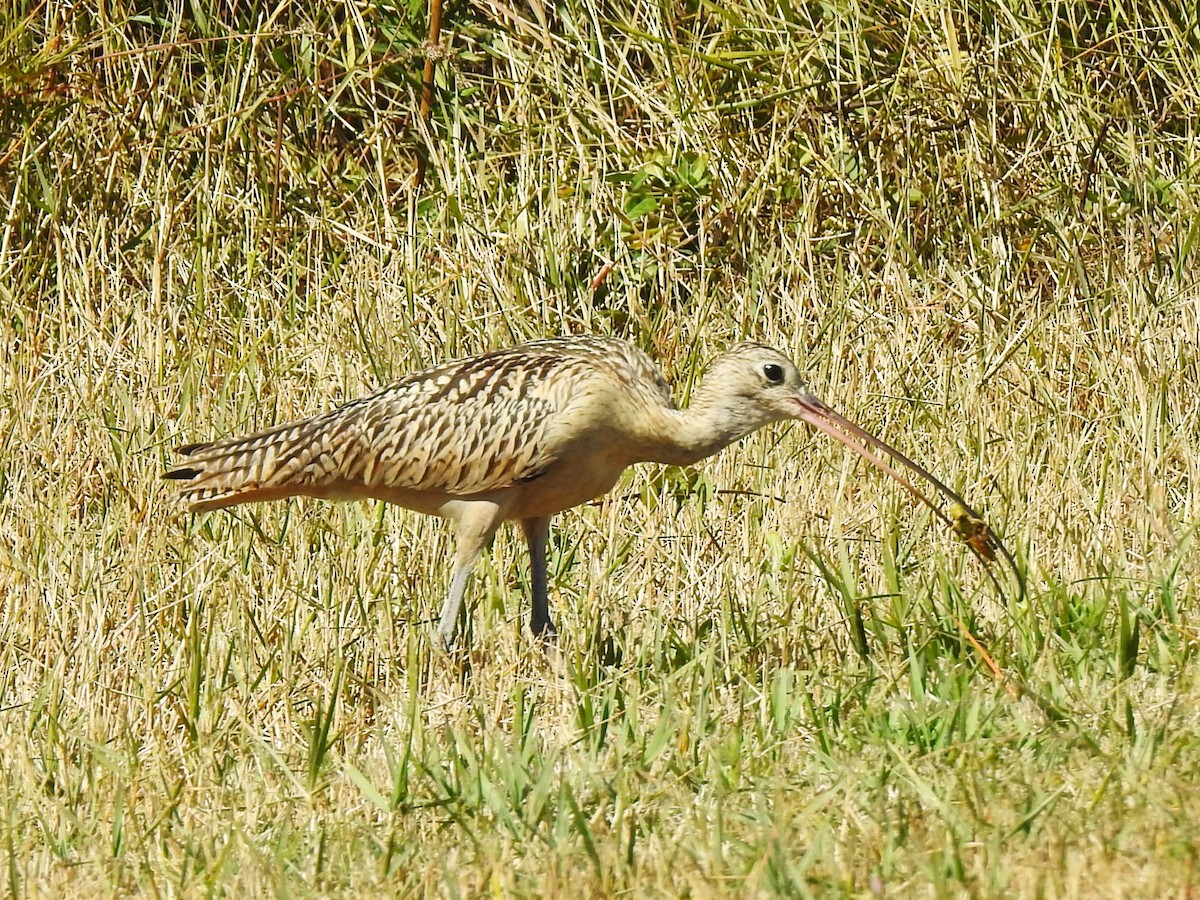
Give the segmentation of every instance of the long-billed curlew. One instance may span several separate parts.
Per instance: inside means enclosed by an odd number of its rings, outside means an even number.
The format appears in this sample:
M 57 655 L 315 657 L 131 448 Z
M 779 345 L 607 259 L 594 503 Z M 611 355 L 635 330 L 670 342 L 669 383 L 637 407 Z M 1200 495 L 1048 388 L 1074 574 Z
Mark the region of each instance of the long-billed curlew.
M 623 340 L 605 337 L 566 337 L 542 340 L 427 369 L 319 416 L 248 435 L 179 447 L 185 462 L 164 477 L 183 481 L 182 495 L 194 512 L 299 495 L 341 500 L 375 498 L 455 521 L 457 549 L 449 593 L 440 614 L 439 635 L 450 646 L 470 572 L 499 525 L 510 518 L 521 521 L 531 556 L 532 611 L 530 626 L 535 635 L 551 637 L 556 631 L 549 614 L 546 554 L 549 521 L 554 514 L 605 494 L 628 465 L 644 461 L 686 466 L 711 455 L 770 422 L 800 418 L 839 440 L 899 481 L 918 498 L 929 503 L 911 484 L 843 431 L 894 455 L 978 519 L 959 497 L 915 464 L 809 395 L 794 363 L 778 351 L 753 342 L 738 343 L 716 360 L 685 409 L 677 407 L 665 380 L 646 354 Z M 971 545 L 986 550 L 993 538 L 986 532 Z

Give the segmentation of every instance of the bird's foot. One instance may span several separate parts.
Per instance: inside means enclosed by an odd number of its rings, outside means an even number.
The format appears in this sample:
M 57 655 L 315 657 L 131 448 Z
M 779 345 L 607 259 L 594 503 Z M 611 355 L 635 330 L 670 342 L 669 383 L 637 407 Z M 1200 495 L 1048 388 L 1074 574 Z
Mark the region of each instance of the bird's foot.
M 530 629 L 536 639 L 546 642 L 552 643 L 556 642 L 558 634 L 558 630 L 551 620 L 547 618 L 543 620 L 533 619 L 530 620 Z
M 543 622 L 530 622 L 530 626 L 536 647 L 541 650 L 543 656 L 551 665 L 557 667 L 561 662 L 562 657 L 558 645 L 558 631 L 552 622 L 547 619 Z

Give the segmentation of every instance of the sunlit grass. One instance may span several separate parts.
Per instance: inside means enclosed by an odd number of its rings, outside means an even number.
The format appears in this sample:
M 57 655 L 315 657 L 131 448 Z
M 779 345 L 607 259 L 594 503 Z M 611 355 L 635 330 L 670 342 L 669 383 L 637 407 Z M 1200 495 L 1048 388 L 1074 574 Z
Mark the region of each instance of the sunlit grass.
M 1194 274 L 1200 216 L 1196 25 L 1170 4 L 901 6 L 893 3 L 618 5 L 566 0 L 557 7 L 448 6 L 426 185 L 412 189 L 424 7 L 323 3 L 198 14 L 199 5 L 25 5 L 0 16 L 0 337 L 0 654 L 2 875 L 10 893 L 565 895 L 936 895 L 1161 896 L 1193 882 L 1200 750 L 1195 612 L 1200 330 Z M 524 542 L 503 530 L 473 580 L 469 655 L 438 653 L 430 627 L 447 586 L 451 541 L 442 524 L 397 509 L 300 501 L 198 516 L 181 515 L 161 477 L 173 445 L 311 414 L 433 361 L 560 332 L 616 333 L 649 350 L 685 398 L 708 359 L 737 338 L 761 338 L 793 354 L 822 398 L 902 449 L 984 510 L 1029 576 L 1028 600 L 1005 603 L 965 549 L 881 476 L 804 427 L 772 427 L 693 471 L 637 469 L 603 500 L 561 517 L 549 551 L 561 658 L 551 666 L 528 637 Z

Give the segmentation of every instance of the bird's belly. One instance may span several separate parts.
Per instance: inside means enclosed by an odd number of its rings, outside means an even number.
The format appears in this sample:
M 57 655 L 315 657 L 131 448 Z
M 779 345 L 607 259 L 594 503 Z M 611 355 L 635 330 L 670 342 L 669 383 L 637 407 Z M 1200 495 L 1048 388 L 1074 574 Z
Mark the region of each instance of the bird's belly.
M 531 518 L 549 516 L 595 499 L 610 490 L 618 479 L 625 466 L 600 462 L 585 467 L 571 466 L 556 466 L 532 481 L 510 488 L 513 494 L 508 514 L 510 518 Z
M 592 500 L 607 492 L 616 482 L 625 466 L 604 459 L 593 460 L 586 466 L 556 464 L 543 474 L 530 481 L 479 494 L 459 495 L 443 491 L 419 491 L 396 488 L 369 488 L 362 485 L 339 484 L 311 492 L 314 496 L 338 500 L 361 499 L 368 496 L 427 514 L 457 518 L 466 505 L 478 502 L 494 503 L 502 510 L 504 519 L 518 519 L 550 516 L 569 508 Z

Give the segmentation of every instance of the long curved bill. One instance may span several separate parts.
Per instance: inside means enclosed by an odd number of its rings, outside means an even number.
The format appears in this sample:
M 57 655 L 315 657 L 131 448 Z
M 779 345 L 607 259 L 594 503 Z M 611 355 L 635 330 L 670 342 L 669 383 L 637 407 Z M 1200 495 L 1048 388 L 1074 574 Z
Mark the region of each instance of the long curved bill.
M 948 527 L 966 542 L 976 556 L 986 565 L 994 561 L 998 552 L 1012 570 L 1018 582 L 1018 599 L 1023 599 L 1025 591 L 1024 576 L 1007 549 L 980 515 L 959 495 L 925 469 L 894 448 L 810 395 L 804 395 L 797 399 L 797 417 L 836 440 L 899 483 L 911 495 L 925 505 Z M 868 446 L 885 453 L 931 485 L 951 503 L 947 513 L 913 485 L 911 481 L 874 453 Z M 999 584 L 989 568 L 988 573 L 999 590 Z

